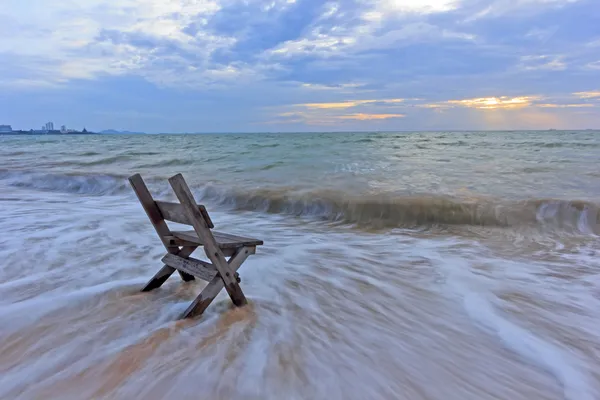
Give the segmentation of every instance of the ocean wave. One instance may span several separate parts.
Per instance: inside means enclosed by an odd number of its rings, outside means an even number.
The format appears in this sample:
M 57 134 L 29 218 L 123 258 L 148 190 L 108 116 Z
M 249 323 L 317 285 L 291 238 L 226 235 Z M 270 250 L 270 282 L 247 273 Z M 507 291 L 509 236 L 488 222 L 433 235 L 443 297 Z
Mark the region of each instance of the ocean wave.
M 516 202 L 485 200 L 464 200 L 435 195 L 411 196 L 381 195 L 353 196 L 341 192 L 317 190 L 306 193 L 300 193 L 287 189 L 240 191 L 207 186 L 196 191 L 199 197 L 232 209 L 318 218 L 327 221 L 344 223 L 367 228 L 412 228 L 426 226 L 440 226 L 461 225 L 501 227 L 513 227 L 529 225 L 588 234 L 600 234 L 600 205 L 590 202 L 547 199 L 538 199 Z
M 46 191 L 52 191 L 90 195 L 111 195 L 121 193 L 128 189 L 128 185 L 125 177 L 121 177 L 109 175 L 89 175 L 51 174 L 38 172 L 20 171 L 0 171 L 0 180 L 9 185 L 15 187 L 27 188 Z
M 153 163 L 149 163 L 141 165 L 139 165 L 139 168 L 157 168 L 164 167 L 185 166 L 190 165 L 194 162 L 192 160 L 180 159 L 166 159 L 168 160 L 163 160 L 157 161 Z
M 93 166 L 106 165 L 127 161 L 130 159 L 130 155 L 116 155 L 118 156 L 114 156 L 100 159 L 87 162 L 80 162 L 79 165 L 84 166 Z
M 569 142 L 565 141 L 561 142 L 535 142 L 530 141 L 526 142 L 517 142 L 511 143 L 508 145 L 521 148 L 525 147 L 530 148 L 536 148 L 534 147 L 543 148 L 600 148 L 600 144 L 596 143 Z
M 297 216 L 353 225 L 360 228 L 408 228 L 428 226 L 466 225 L 488 227 L 513 227 L 529 225 L 588 234 L 600 234 L 600 205 L 588 201 L 549 199 L 534 199 L 523 201 L 507 201 L 484 199 L 461 199 L 435 195 L 408 196 L 404 195 L 351 195 L 342 191 L 324 190 L 300 191 L 293 187 L 247 190 L 209 185 L 191 186 L 198 199 L 229 209 Z M 133 193 L 126 176 L 99 175 L 52 174 L 36 172 L 0 170 L 0 181 L 11 186 L 88 195 L 112 195 Z M 158 199 L 171 193 L 165 177 L 144 178 Z

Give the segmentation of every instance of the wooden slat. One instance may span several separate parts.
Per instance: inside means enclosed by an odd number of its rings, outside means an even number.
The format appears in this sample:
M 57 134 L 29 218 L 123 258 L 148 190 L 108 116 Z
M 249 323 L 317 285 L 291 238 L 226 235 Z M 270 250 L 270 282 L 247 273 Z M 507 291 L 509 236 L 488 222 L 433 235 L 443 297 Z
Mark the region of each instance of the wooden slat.
M 220 276 L 215 276 L 209 283 L 195 300 L 190 305 L 182 315 L 181 318 L 190 318 L 203 313 L 216 297 L 223 288 L 224 284 Z M 236 271 L 250 255 L 255 253 L 256 247 L 244 247 L 239 249 L 236 253 L 230 260 L 228 264 L 229 268 Z
M 156 204 L 162 215 L 165 220 L 187 225 L 192 225 L 190 221 L 189 221 L 181 204 L 171 202 L 157 201 L 156 200 Z M 203 205 L 199 205 L 199 210 L 203 217 L 206 221 L 208 226 L 212 229 L 214 225 L 206 209 Z
M 198 246 L 199 244 L 195 242 L 190 242 L 186 240 L 173 236 L 168 236 L 163 238 L 172 246 L 179 246 L 177 247 L 186 246 Z
M 186 214 L 203 245 L 207 256 L 216 267 L 227 292 L 236 306 L 241 306 L 247 303 L 245 296 L 241 288 L 234 275 L 235 271 L 231 269 L 223 253 L 219 247 L 206 222 L 199 211 L 198 206 L 186 182 L 181 173 L 169 178 L 169 182 L 175 193 L 179 201 L 184 208 Z
M 184 247 L 188 247 L 192 246 L 196 248 L 199 247 L 198 240 L 196 234 L 196 242 L 192 242 L 173 236 L 165 237 L 172 246 Z M 231 257 L 236 251 L 240 247 L 225 248 L 221 247 L 223 254 L 227 257 Z M 195 231 L 194 234 L 195 236 Z
M 245 246 L 256 246 L 263 245 L 263 241 L 256 239 L 243 237 L 215 231 L 211 231 L 220 249 L 237 248 Z M 171 231 L 173 236 L 187 242 L 202 245 L 204 244 L 195 231 Z
M 263 245 L 263 241 L 258 239 L 240 236 L 222 232 L 212 232 L 216 239 L 218 237 L 217 241 L 223 244 L 223 247 L 231 247 L 227 244 L 231 243 L 235 243 L 237 248 L 240 243 L 247 247 Z
M 217 270 L 214 265 L 203 261 L 191 258 L 183 258 L 172 254 L 168 254 L 163 257 L 162 262 L 169 266 L 185 272 L 209 282 L 217 275 Z
M 129 177 L 129 181 L 136 195 L 152 224 L 155 230 L 169 253 L 178 253 L 180 248 L 171 246 L 164 238 L 171 235 L 170 231 L 162 215 L 143 180 L 139 173 Z M 194 277 L 183 272 L 179 271 L 180 275 L 185 282 L 194 280 Z M 168 279 L 169 275 L 168 274 L 161 284 Z M 167 272 L 164 268 L 160 271 Z

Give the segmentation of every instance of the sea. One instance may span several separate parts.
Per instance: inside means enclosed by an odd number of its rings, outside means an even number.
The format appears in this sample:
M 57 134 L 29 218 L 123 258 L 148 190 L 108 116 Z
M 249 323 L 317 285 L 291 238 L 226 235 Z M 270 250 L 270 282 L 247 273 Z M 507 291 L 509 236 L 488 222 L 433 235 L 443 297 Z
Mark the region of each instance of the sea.
M 600 131 L 540 131 L 472 132 L 277 133 L 172 135 L 0 136 L 0 399 L 257 399 L 544 400 L 600 400 Z M 159 289 L 142 294 L 141 288 L 160 268 L 165 251 L 126 178 L 140 172 L 156 200 L 176 200 L 167 179 L 181 172 L 200 204 L 205 204 L 217 230 L 261 239 L 265 242 L 240 268 L 241 285 L 250 304 L 235 308 L 224 290 L 202 316 L 181 321 L 179 317 L 206 284 L 201 281 L 184 283 L 176 273 Z

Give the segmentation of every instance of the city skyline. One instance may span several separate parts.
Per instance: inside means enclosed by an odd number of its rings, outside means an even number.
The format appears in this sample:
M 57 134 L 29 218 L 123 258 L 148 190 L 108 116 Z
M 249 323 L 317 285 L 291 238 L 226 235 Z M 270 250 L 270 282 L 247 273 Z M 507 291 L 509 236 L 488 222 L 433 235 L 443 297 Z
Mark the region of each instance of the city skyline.
M 581 129 L 600 128 L 600 33 L 597 28 L 600 12 L 595 0 L 351 0 L 339 2 L 317 2 L 310 0 L 277 0 L 272 2 L 224 0 L 185 2 L 170 0 L 128 0 L 119 4 L 98 0 L 75 7 L 34 0 L 36 8 L 11 0 L 0 5 L 4 21 L 0 28 L 0 120 L 21 127 L 34 120 L 61 120 L 96 130 L 108 128 L 152 133 L 176 132 L 331 131 Z
M 28 128 L 22 129 L 15 129 L 12 124 L 0 124 L 0 132 L 4 133 L 17 132 L 29 132 L 46 133 L 50 132 L 71 133 L 75 133 L 80 132 L 74 129 L 67 128 L 67 125 L 61 125 L 59 129 L 55 129 L 54 122 L 50 121 L 42 125 L 40 129 Z M 87 130 L 84 126 L 82 132 L 86 132 Z

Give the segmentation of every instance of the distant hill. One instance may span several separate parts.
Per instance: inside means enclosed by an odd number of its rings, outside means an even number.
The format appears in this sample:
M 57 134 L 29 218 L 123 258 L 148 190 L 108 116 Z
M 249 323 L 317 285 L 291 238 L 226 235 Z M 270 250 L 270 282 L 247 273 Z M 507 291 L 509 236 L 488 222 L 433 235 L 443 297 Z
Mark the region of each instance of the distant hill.
M 144 132 L 140 132 L 124 131 L 120 131 L 112 129 L 108 129 L 110 130 L 104 130 L 98 133 L 105 134 L 145 134 Z

